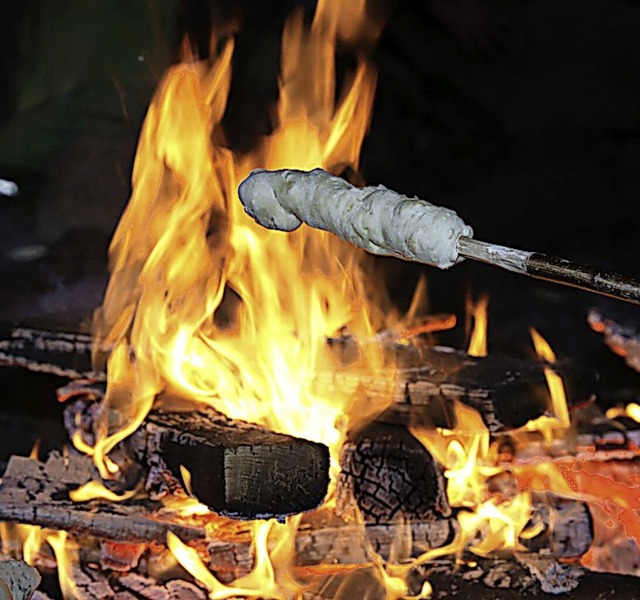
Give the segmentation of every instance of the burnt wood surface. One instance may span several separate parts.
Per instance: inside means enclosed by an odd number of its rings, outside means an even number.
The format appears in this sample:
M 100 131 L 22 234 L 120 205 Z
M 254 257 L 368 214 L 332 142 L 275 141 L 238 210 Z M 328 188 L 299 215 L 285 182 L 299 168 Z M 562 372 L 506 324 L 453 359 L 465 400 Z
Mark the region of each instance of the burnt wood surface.
M 191 474 L 190 488 L 196 498 L 217 513 L 244 519 L 279 517 L 316 508 L 326 496 L 329 480 L 329 449 L 321 444 L 273 432 L 265 428 L 229 419 L 209 408 L 195 412 L 151 412 L 141 428 L 133 434 L 128 443 L 138 462 L 162 468 L 158 461 L 163 461 L 173 476 L 183 483 L 181 466 Z
M 570 360 L 561 360 L 550 366 L 535 360 L 493 356 L 482 358 L 473 357 L 462 351 L 440 346 L 428 346 L 418 340 L 408 346 L 381 341 L 390 360 L 397 363 L 396 384 L 390 387 L 387 375 L 365 376 L 342 371 L 318 374 L 317 388 L 320 393 L 331 394 L 340 389 L 353 389 L 354 377 L 359 379 L 361 394 L 371 402 L 384 402 L 391 398 L 392 406 L 379 418 L 385 421 L 406 423 L 429 420 L 436 426 L 455 426 L 455 417 L 451 407 L 453 399 L 464 402 L 479 411 L 490 431 L 495 433 L 521 427 L 528 421 L 548 412 L 551 403 L 543 369 L 547 366 L 561 375 L 566 389 L 569 408 L 580 406 L 594 398 L 597 376 L 593 371 Z M 106 374 L 91 367 L 91 356 L 94 346 L 90 336 L 84 334 L 62 333 L 18 327 L 0 342 L 0 364 L 22 367 L 72 378 L 84 378 L 103 382 Z M 357 347 L 349 337 L 328 340 L 339 360 L 347 363 L 357 358 Z
M 25 457 L 12 456 L 0 484 L 0 521 L 37 525 L 46 528 L 67 530 L 77 535 L 89 535 L 114 540 L 165 543 L 168 530 L 184 539 L 191 540 L 204 537 L 204 529 L 182 523 L 171 514 L 163 514 L 159 503 L 135 501 L 118 503 L 101 501 L 73 502 L 68 493 L 93 479 L 100 479 L 89 457 L 71 453 L 67 459 L 54 451 L 45 463 Z
M 101 381 L 106 379 L 104 372 L 93 370 L 91 359 L 94 348 L 94 343 L 90 335 L 81 333 L 59 332 L 22 327 L 18 327 L 6 332 L 0 340 L 0 365 L 4 366 L 19 367 L 38 372 L 42 372 L 73 379 L 90 379 Z
M 477 409 L 490 432 L 498 433 L 522 427 L 530 420 L 551 412 L 551 401 L 544 371 L 547 367 L 561 376 L 565 387 L 568 407 L 572 410 L 594 401 L 598 378 L 595 372 L 568 359 L 560 360 L 552 365 L 533 359 L 520 359 L 503 356 L 473 357 L 465 352 L 446 347 L 422 345 L 405 346 L 398 344 L 387 346 L 390 362 L 395 362 L 398 368 L 396 382 L 390 391 L 388 379 L 378 376 L 360 376 L 361 393 L 371 402 L 380 402 L 389 395 L 395 400 L 377 420 L 395 423 L 456 428 L 456 419 L 453 407 L 456 400 Z M 319 375 L 319 390 L 330 390 L 353 386 L 353 375 L 348 372 L 339 371 L 330 375 Z M 355 360 L 354 350 L 340 348 L 340 355 Z
M 455 519 L 455 511 L 449 507 L 446 496 L 446 483 L 441 466 L 405 427 L 377 423 L 366 428 L 345 445 L 341 458 L 341 469 L 337 491 L 337 510 L 341 515 L 352 516 L 353 507 L 357 505 L 366 524 L 390 523 L 399 517 L 411 520 L 426 521 Z M 551 494 L 533 496 L 532 524 L 543 524 L 543 532 L 538 536 L 525 542 L 528 547 L 537 550 L 544 548 L 554 556 L 564 558 L 581 556 L 589 547 L 593 539 L 593 525 L 589 510 L 584 503 L 559 498 Z M 517 484 L 506 472 L 508 490 L 498 489 L 492 490 L 506 497 L 517 494 Z
M 356 503 L 365 521 L 369 523 L 388 523 L 400 517 L 422 520 L 431 520 L 448 517 L 451 513 L 447 502 L 445 490 L 446 486 L 441 467 L 424 447 L 405 427 L 376 423 L 366 428 L 345 444 L 341 457 L 341 472 L 339 476 L 337 496 L 337 508 L 343 514 L 348 514 Z

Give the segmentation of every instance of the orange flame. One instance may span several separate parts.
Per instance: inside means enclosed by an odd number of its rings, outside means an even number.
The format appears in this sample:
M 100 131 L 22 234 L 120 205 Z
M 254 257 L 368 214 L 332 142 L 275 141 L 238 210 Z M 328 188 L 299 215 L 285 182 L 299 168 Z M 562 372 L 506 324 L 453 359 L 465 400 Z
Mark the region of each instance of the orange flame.
M 295 535 L 300 517 L 295 517 L 286 524 L 279 524 L 273 520 L 253 523 L 253 551 L 255 559 L 255 565 L 252 571 L 245 576 L 237 579 L 229 586 L 222 583 L 209 571 L 197 551 L 185 544 L 174 533 L 168 533 L 167 544 L 170 550 L 181 565 L 207 589 L 212 600 L 240 597 L 247 598 L 260 598 L 266 600 L 285 600 L 298 596 L 303 587 L 292 578 L 291 569 L 295 545 Z
M 558 433 L 566 431 L 570 426 L 570 420 L 564 385 L 561 376 L 549 367 L 545 367 L 544 372 L 551 398 L 552 416 L 543 415 L 529 422 L 524 428 L 529 431 L 539 431 L 544 436 L 546 443 L 551 443 Z M 531 328 L 530 332 L 538 357 L 551 365 L 555 362 L 556 358 L 555 354 L 548 343 L 535 329 Z
M 473 327 L 468 346 L 468 354 L 477 357 L 485 357 L 488 353 L 487 337 L 488 319 L 488 309 L 489 297 L 485 294 L 475 303 L 469 300 L 467 303 L 467 311 L 473 318 Z
M 444 466 L 447 480 L 447 496 L 451 507 L 463 507 L 467 509 L 459 513 L 460 532 L 450 545 L 428 552 L 417 560 L 421 563 L 447 554 L 460 552 L 471 542 L 470 550 L 482 556 L 498 549 L 520 549 L 519 537 L 532 536 L 538 533 L 525 530 L 531 511 L 530 495 L 526 492 L 521 492 L 511 499 L 501 499 L 491 496 L 487 486 L 487 479 L 503 470 L 498 465 L 498 451 L 496 445 L 490 443 L 490 435 L 477 411 L 458 402 L 455 406 L 457 421 L 456 430 L 438 429 L 434 430 L 412 429 L 412 432 L 431 454 Z M 480 542 L 474 542 L 479 536 Z
M 355 406 L 352 388 L 325 394 L 315 375 L 323 369 L 336 369 L 336 360 L 324 341 L 345 326 L 356 339 L 367 340 L 381 324 L 385 306 L 368 298 L 363 263 L 364 253 L 323 232 L 304 228 L 290 235 L 264 230 L 244 214 L 237 196 L 237 185 L 253 168 L 357 169 L 361 143 L 369 124 L 376 76 L 371 66 L 362 59 L 346 82 L 341 102 L 335 103 L 335 39 L 367 24 L 363 2 L 336 1 L 319 3 L 310 29 L 306 29 L 300 14 L 290 20 L 284 29 L 280 93 L 275 130 L 249 155 L 240 157 L 210 141 L 221 138 L 220 125 L 230 84 L 233 43 L 228 41 L 213 64 L 187 62 L 169 69 L 150 107 L 141 134 L 133 175 L 133 193 L 110 246 L 111 277 L 102 306 L 95 314 L 94 329 L 102 347 L 113 347 L 109 358 L 105 416 L 94 448 L 83 448 L 93 456 L 103 478 L 115 475 L 117 468 L 107 457 L 114 446 L 138 427 L 163 389 L 170 388 L 187 398 L 210 405 L 229 416 L 262 424 L 269 428 L 327 444 L 331 450 L 334 465 L 343 434 L 345 414 L 354 420 L 382 410 L 384 406 Z M 383 359 L 376 344 L 365 344 L 357 368 L 379 370 Z

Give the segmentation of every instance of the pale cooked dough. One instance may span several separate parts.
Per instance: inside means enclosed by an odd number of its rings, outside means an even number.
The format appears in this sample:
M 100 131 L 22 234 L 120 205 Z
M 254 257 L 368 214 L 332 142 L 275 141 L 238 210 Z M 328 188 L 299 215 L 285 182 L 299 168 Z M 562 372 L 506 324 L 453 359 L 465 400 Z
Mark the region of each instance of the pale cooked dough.
M 340 178 L 331 175 L 319 168 L 309 172 L 292 170 L 269 171 L 255 170 L 240 184 L 239 195 L 247 213 L 264 227 L 285 231 L 294 231 L 304 222 L 312 227 L 332 232 L 344 240 L 375 254 L 394 256 L 447 268 L 459 260 L 457 241 L 460 236 L 472 237 L 473 231 L 450 209 L 435 206 L 423 200 L 403 196 L 382 186 L 357 188 Z

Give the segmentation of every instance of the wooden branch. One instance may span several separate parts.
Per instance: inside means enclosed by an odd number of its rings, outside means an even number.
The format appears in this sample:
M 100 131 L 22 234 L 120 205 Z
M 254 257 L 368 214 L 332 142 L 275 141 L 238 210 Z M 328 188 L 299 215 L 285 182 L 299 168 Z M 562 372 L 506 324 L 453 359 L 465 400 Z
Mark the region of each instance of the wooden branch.
M 640 280 L 626 275 L 572 262 L 568 260 L 535 252 L 518 250 L 469 238 L 463 236 L 458 239 L 457 248 L 462 257 L 480 261 L 521 274 L 619 299 L 635 304 L 640 304 Z

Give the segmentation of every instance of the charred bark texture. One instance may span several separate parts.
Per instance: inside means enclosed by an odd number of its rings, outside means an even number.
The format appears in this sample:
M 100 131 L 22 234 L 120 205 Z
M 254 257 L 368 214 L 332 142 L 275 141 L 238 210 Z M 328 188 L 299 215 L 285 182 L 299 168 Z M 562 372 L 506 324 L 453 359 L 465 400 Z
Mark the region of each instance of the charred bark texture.
M 345 445 L 341 458 L 341 472 L 339 479 L 337 503 L 338 509 L 342 514 L 349 514 L 356 504 L 367 523 L 390 523 L 395 519 L 404 517 L 421 520 L 432 520 L 449 516 L 451 512 L 446 499 L 445 484 L 441 467 L 419 441 L 405 427 L 382 424 L 373 424 L 361 432 L 351 441 Z
M 141 502 L 131 503 L 119 503 L 96 501 L 78 503 L 70 500 L 69 492 L 93 479 L 100 479 L 89 457 L 73 454 L 65 458 L 53 452 L 45 463 L 24 457 L 12 457 L 0 483 L 0 521 L 37 525 L 46 528 L 66 530 L 78 535 L 87 535 L 114 540 L 133 542 L 154 542 L 165 543 L 167 532 L 171 531 L 186 541 L 205 537 L 204 528 L 178 523 L 171 514 L 159 515 L 161 507 L 158 503 Z
M 455 426 L 455 416 L 451 406 L 453 400 L 464 402 L 479 411 L 490 431 L 494 433 L 515 429 L 549 411 L 550 399 L 544 374 L 545 364 L 534 360 L 494 357 L 478 358 L 450 348 L 422 345 L 420 340 L 409 346 L 386 341 L 382 335 L 381 340 L 389 360 L 398 366 L 396 385 L 390 388 L 385 376 L 364 377 L 358 382 L 362 395 L 373 402 L 387 402 L 391 397 L 394 403 L 381 419 L 390 422 L 432 421 L 435 426 Z M 94 344 L 88 335 L 19 328 L 13 330 L 7 338 L 0 341 L 0 364 L 16 366 L 72 378 L 85 378 L 100 382 L 106 378 L 104 372 L 92 370 L 91 359 Z M 584 404 L 593 398 L 597 377 L 594 372 L 568 360 L 562 360 L 549 367 L 560 374 L 566 387 L 569 408 Z M 353 389 L 356 375 L 338 372 L 319 374 L 318 391 L 330 394 L 339 389 Z M 358 347 L 350 337 L 327 341 L 344 364 L 357 359 Z
M 597 373 L 570 360 L 560 360 L 552 366 L 539 361 L 496 356 L 480 358 L 471 356 L 462 351 L 436 346 L 405 346 L 399 345 L 388 349 L 398 367 L 395 387 L 391 388 L 384 377 L 363 377 L 359 383 L 365 398 L 372 403 L 382 402 L 390 396 L 395 400 L 377 420 L 393 423 L 455 428 L 457 424 L 453 407 L 455 400 L 477 409 L 490 433 L 506 432 L 523 426 L 530 420 L 548 413 L 552 406 L 544 371 L 549 368 L 561 376 L 564 383 L 569 409 L 580 407 L 594 399 L 597 380 Z M 338 372 L 334 374 L 319 377 L 319 390 L 351 389 L 354 385 L 353 375 L 347 372 Z
M 191 489 L 197 498 L 217 513 L 244 519 L 279 517 L 312 509 L 318 506 L 326 495 L 329 479 L 329 454 L 326 446 L 306 440 L 272 432 L 264 428 L 237 421 L 233 421 L 212 410 L 203 410 L 196 412 L 154 412 L 149 415 L 141 428 L 131 437 L 129 444 L 138 462 L 155 466 L 156 472 L 161 471 L 164 463 L 173 476 L 183 483 L 185 490 L 189 488 L 182 479 L 181 466 L 191 474 Z
M 92 368 L 91 358 L 94 346 L 91 336 L 87 334 L 57 332 L 27 328 L 15 328 L 0 340 L 0 365 L 7 366 L 19 367 L 38 372 L 42 372 L 73 379 L 84 378 L 96 380 L 105 380 L 105 373 Z

